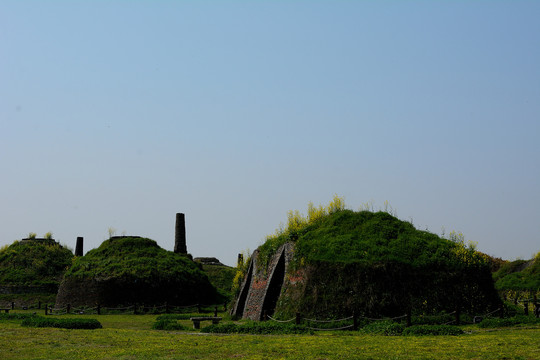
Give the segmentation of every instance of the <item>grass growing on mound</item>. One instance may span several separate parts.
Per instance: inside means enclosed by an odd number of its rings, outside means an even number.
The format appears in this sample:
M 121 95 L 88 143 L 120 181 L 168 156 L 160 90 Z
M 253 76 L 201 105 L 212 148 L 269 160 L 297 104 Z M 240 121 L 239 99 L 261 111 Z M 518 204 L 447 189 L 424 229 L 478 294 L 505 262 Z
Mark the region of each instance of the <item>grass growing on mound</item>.
M 231 267 L 219 265 L 202 265 L 203 270 L 207 275 L 209 279 L 212 284 L 219 292 L 223 297 L 226 302 L 230 301 L 232 298 L 232 286 L 234 277 L 236 273 L 236 269 Z
M 26 318 L 22 321 L 21 325 L 25 327 L 35 327 L 39 328 L 48 327 L 68 329 L 96 329 L 103 328 L 101 324 L 98 320 L 94 319 L 70 318 L 66 318 L 62 319 L 36 316 Z
M 222 300 L 204 272 L 187 256 L 162 249 L 154 240 L 135 237 L 121 237 L 106 240 L 96 249 L 91 250 L 83 257 L 76 258 L 72 266 L 66 273 L 57 298 L 57 302 L 69 303 L 70 297 L 81 293 L 76 287 L 86 281 L 100 290 L 101 298 L 92 300 L 110 306 L 127 305 L 137 303 L 144 303 L 148 305 L 162 305 L 166 302 L 171 305 L 190 305 L 195 303 L 208 304 L 222 303 Z
M 4 285 L 43 286 L 57 286 L 65 270 L 72 262 L 73 254 L 69 249 L 63 247 L 57 243 L 27 242 L 22 242 L 16 241 L 11 245 L 0 249 L 0 284 Z
M 419 313 L 429 313 L 452 312 L 457 306 L 465 313 L 492 311 L 500 307 L 501 302 L 492 282 L 490 257 L 476 251 L 474 244 L 465 242 L 462 234 L 451 233 L 448 240 L 429 232 L 416 229 L 411 223 L 400 220 L 388 212 L 354 211 L 345 209 L 341 198 L 335 197 L 328 207 L 315 208 L 310 204 L 307 218 L 296 212 L 289 212 L 288 225 L 267 238 L 266 242 L 258 248 L 257 263 L 264 269 L 279 247 L 287 242 L 294 243 L 294 258 L 288 267 L 289 275 L 298 270 L 304 271 L 306 283 L 303 295 L 294 294 L 299 300 L 293 302 L 280 298 L 275 312 L 286 317 L 299 311 L 315 316 L 335 317 L 351 315 L 353 306 L 373 315 L 390 317 L 401 315 L 412 309 Z
M 72 267 L 66 272 L 65 277 L 86 278 L 136 278 L 140 280 L 150 280 L 161 278 L 179 277 L 184 280 L 190 280 L 194 278 L 206 278 L 194 262 L 185 256 L 164 250 L 153 240 L 145 238 L 138 238 L 126 237 L 106 240 L 96 249 L 89 251 L 86 255 L 75 260 Z
M 540 291 L 540 251 L 532 260 L 517 260 L 503 264 L 499 270 L 492 275 L 496 283 L 495 285 L 497 289 L 502 290 L 530 291 L 535 292 Z

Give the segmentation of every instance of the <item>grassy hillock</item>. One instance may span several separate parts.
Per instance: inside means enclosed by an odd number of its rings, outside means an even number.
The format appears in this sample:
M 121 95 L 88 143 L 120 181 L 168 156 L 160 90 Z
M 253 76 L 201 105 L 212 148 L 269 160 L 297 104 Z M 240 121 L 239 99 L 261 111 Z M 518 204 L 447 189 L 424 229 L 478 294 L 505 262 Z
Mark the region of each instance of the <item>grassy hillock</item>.
M 125 237 L 106 240 L 96 249 L 91 250 L 84 256 L 75 259 L 72 266 L 66 273 L 58 296 L 57 303 L 66 304 L 98 303 L 111 305 L 140 303 L 153 304 L 161 304 L 165 302 L 176 305 L 197 303 L 206 304 L 212 304 L 219 300 L 216 290 L 210 283 L 206 274 L 187 256 L 162 249 L 154 240 L 134 237 Z M 89 293 L 87 297 L 81 295 L 87 288 Z
M 401 315 L 408 311 L 423 312 L 451 312 L 457 309 L 473 313 L 496 309 L 501 303 L 493 284 L 490 258 L 476 251 L 474 245 L 464 243 L 463 236 L 451 236 L 451 240 L 442 238 L 430 232 L 418 230 L 409 222 L 402 221 L 387 212 L 355 211 L 345 209 L 342 199 L 335 197 L 328 207 L 315 208 L 310 204 L 307 218 L 296 212 L 289 212 L 288 226 L 269 237 L 259 249 L 258 262 L 264 264 L 283 243 L 294 242 L 295 257 L 289 268 L 289 272 L 301 271 L 305 273 L 307 279 L 303 295 L 290 294 L 289 298 L 301 299 L 300 304 L 289 302 L 286 296 L 281 298 L 275 311 L 289 314 L 301 308 L 305 312 L 324 315 L 350 313 L 353 307 L 372 314 L 389 315 Z
M 0 248 L 0 285 L 7 286 L 58 286 L 67 267 L 71 265 L 73 257 L 73 253 L 68 249 L 63 247 L 54 241 L 50 242 L 24 241 L 26 242 L 16 241 L 11 245 Z
M 234 277 L 236 273 L 236 269 L 228 266 L 222 265 L 202 265 L 203 270 L 207 275 L 209 279 L 213 286 L 217 289 L 219 293 L 224 299 L 224 301 L 229 302 L 232 298 L 232 286 Z
M 532 260 L 517 260 L 505 263 L 498 271 L 493 274 L 496 288 L 500 290 L 527 291 L 536 292 L 540 291 L 540 251 Z

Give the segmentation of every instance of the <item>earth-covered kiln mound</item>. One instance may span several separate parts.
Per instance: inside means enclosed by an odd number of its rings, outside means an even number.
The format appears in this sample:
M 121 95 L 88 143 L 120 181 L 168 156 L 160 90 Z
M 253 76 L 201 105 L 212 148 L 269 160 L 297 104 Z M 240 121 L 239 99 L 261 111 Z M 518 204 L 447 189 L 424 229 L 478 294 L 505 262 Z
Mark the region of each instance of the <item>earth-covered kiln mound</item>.
M 296 213 L 289 212 L 289 227 L 268 238 L 266 242 L 253 253 L 237 295 L 232 313 L 239 317 L 261 320 L 265 314 L 288 320 L 297 313 L 312 317 L 329 319 L 349 316 L 354 312 L 374 317 L 395 316 L 406 314 L 437 314 L 455 311 L 477 313 L 496 309 L 502 304 L 493 285 L 490 269 L 490 259 L 460 241 L 447 240 L 429 232 L 415 229 L 411 223 L 402 221 L 386 212 L 352 211 L 337 207 L 330 207 L 329 211 L 318 211 L 310 206 L 308 218 L 303 218 Z
M 517 260 L 503 264 L 499 270 L 493 274 L 496 288 L 501 291 L 508 291 L 529 292 L 534 295 L 535 294 L 540 293 L 540 251 L 532 260 Z
M 115 237 L 103 242 L 99 248 L 89 251 L 85 256 L 76 258 L 71 267 L 65 274 L 58 293 L 56 306 L 64 306 L 68 304 L 75 306 L 94 306 L 98 304 L 105 306 L 113 306 L 139 304 L 154 305 L 161 305 L 165 303 L 172 305 L 213 304 L 219 301 L 217 291 L 210 283 L 207 276 L 200 269 L 186 254 L 179 254 L 162 249 L 155 241 L 146 238 L 132 237 Z
M 35 292 L 56 293 L 59 284 L 65 270 L 72 262 L 73 254 L 69 249 L 63 247 L 52 239 L 23 239 L 0 249 L 0 284 L 2 292 L 29 293 Z

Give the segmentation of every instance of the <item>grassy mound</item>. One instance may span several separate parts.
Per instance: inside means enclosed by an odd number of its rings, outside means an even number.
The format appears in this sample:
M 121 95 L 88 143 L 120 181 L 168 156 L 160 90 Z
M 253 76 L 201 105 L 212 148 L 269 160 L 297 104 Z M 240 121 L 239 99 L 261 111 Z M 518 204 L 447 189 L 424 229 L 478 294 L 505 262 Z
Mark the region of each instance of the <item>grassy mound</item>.
M 296 286 L 284 290 L 277 304 L 276 313 L 286 318 L 298 311 L 318 317 L 348 316 L 355 309 L 361 313 L 386 316 L 399 316 L 409 312 L 419 314 L 449 312 L 456 310 L 473 313 L 480 313 L 494 310 L 502 305 L 493 284 L 491 273 L 491 261 L 486 255 L 476 251 L 473 245 L 465 244 L 462 236 L 453 236 L 448 240 L 426 231 L 417 230 L 411 223 L 402 221 L 386 212 L 356 211 L 346 210 L 342 200 L 336 197 L 327 208 L 315 208 L 310 204 L 307 218 L 296 212 L 289 212 L 288 226 L 267 239 L 258 249 L 258 264 L 266 264 L 279 247 L 287 242 L 294 243 L 294 259 L 289 267 L 287 276 L 295 277 L 303 273 L 303 289 Z
M 0 250 L 0 284 L 4 285 L 19 286 L 50 286 L 55 289 L 61 280 L 65 269 L 72 263 L 73 253 L 68 249 L 54 242 L 15 241 L 12 245 L 4 247 Z
M 493 274 L 493 277 L 496 282 L 495 285 L 497 289 L 502 290 L 527 291 L 540 291 L 540 252 L 531 260 L 518 260 L 505 263 L 498 271 Z
M 85 256 L 77 258 L 71 267 L 66 273 L 57 298 L 57 304 L 95 305 L 97 303 L 109 306 L 133 304 L 162 304 L 166 302 L 172 305 L 213 304 L 220 300 L 215 289 L 210 283 L 207 277 L 193 261 L 186 256 L 165 250 L 159 247 L 155 241 L 145 238 L 126 237 L 124 238 L 115 238 L 104 241 L 99 248 L 89 251 Z
M 223 298 L 225 302 L 229 302 L 232 298 L 232 286 L 234 277 L 236 273 L 236 269 L 228 266 L 216 265 L 202 265 L 203 270 L 207 275 L 209 279 L 212 284 L 218 291 Z

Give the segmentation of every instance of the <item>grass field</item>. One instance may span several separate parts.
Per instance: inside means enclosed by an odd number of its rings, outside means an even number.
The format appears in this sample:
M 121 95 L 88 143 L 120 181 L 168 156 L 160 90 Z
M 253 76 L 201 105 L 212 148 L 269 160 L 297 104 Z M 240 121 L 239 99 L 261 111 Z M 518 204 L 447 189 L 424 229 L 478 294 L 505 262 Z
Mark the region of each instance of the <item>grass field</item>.
M 156 315 L 88 315 L 87 318 L 98 318 L 104 329 L 94 330 L 69 330 L 46 328 L 24 328 L 16 321 L 0 321 L 0 360 L 15 359 L 243 359 L 436 359 L 540 359 L 540 327 L 521 329 L 508 329 L 492 331 L 482 331 L 474 327 L 469 328 L 473 333 L 459 336 L 402 336 L 390 337 L 359 334 L 355 332 L 328 333 L 324 332 L 313 335 L 209 335 L 196 332 L 171 332 L 151 330 Z M 190 324 L 188 319 L 184 324 Z

